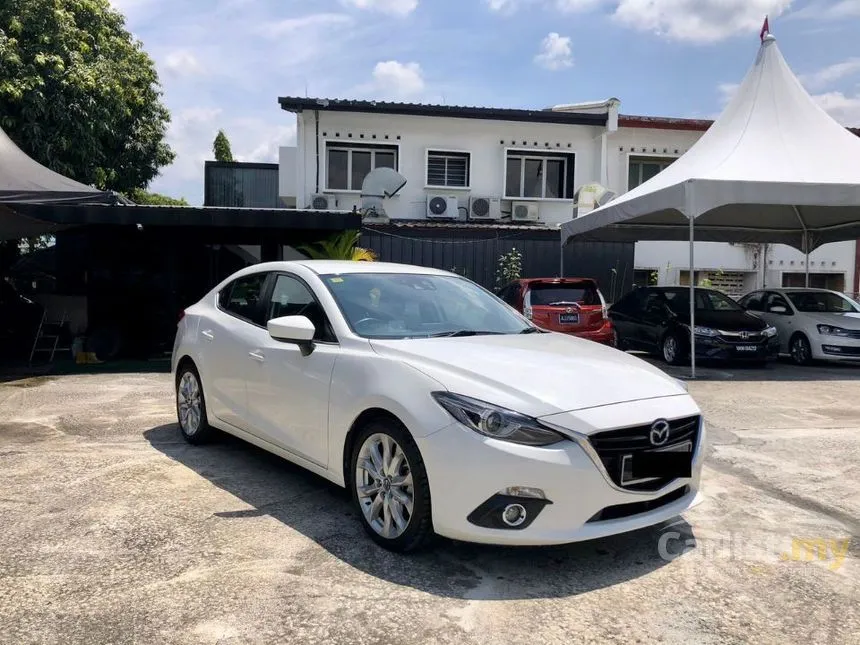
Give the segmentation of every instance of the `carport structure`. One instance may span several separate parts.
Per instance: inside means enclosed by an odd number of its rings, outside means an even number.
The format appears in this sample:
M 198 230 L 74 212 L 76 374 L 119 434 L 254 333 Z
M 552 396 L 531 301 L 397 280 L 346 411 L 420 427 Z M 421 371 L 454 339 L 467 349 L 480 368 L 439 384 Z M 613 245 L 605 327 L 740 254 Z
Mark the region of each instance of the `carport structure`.
M 51 250 L 49 263 L 57 281 L 59 295 L 82 299 L 88 337 L 99 336 L 101 347 L 118 347 L 118 337 L 126 339 L 125 348 L 141 355 L 170 344 L 178 314 L 224 277 L 249 263 L 284 259 L 284 248 L 317 242 L 345 229 L 361 229 L 361 215 L 345 211 L 310 211 L 280 208 L 233 208 L 135 205 L 118 194 L 99 190 L 64 177 L 32 160 L 0 129 L 0 241 L 51 234 L 56 236 L 56 247 Z
M 654 178 L 591 213 L 561 225 L 561 245 L 573 241 L 640 241 L 653 240 L 690 241 L 691 368 L 695 378 L 695 319 L 694 240 L 743 243 L 784 243 L 805 252 L 808 283 L 808 253 L 822 244 L 860 238 L 860 140 L 834 120 L 815 103 L 788 66 L 771 34 L 765 35 L 755 61 L 736 94 L 717 121 L 691 149 Z

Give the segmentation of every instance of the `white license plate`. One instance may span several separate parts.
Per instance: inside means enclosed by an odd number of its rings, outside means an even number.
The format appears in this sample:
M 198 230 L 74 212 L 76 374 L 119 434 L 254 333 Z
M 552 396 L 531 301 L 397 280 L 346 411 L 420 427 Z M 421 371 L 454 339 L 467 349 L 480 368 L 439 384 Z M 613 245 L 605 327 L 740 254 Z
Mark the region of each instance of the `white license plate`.
M 747 352 L 749 353 L 756 352 L 758 348 L 756 345 L 740 345 L 736 348 L 738 352 Z

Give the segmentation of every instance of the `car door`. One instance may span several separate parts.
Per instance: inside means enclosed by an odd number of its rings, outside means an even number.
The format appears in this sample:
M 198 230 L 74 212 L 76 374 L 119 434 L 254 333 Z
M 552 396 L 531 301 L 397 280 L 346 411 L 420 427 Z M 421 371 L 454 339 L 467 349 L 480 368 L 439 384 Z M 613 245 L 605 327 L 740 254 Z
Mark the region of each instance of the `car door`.
M 325 313 L 308 285 L 298 277 L 287 273 L 277 273 L 273 275 L 266 303 L 264 320 L 292 315 L 302 315 L 308 317 L 316 328 L 312 351 L 306 354 L 298 344 L 273 339 L 264 328 L 256 331 L 254 345 L 249 355 L 251 364 L 247 379 L 249 417 L 253 426 L 253 432 L 262 438 L 323 467 L 328 467 L 328 413 L 332 374 L 340 349 Z
M 767 291 L 763 301 L 763 311 L 758 314 L 769 324 L 777 329 L 781 353 L 787 353 L 789 349 L 789 342 L 791 337 L 797 329 L 796 321 L 793 308 L 788 301 L 782 294 L 772 291 Z
M 216 309 L 212 315 L 201 318 L 199 330 L 202 347 L 202 361 L 204 385 L 206 390 L 208 411 L 219 419 L 248 432 L 246 376 L 249 351 L 253 350 L 262 327 L 262 300 L 267 273 L 262 272 L 240 277 L 226 285 L 219 294 Z
M 639 345 L 637 321 L 641 314 L 640 303 L 644 290 L 640 289 L 627 294 L 609 308 L 609 316 L 615 329 L 620 349 L 640 349 Z
M 637 328 L 637 333 L 640 345 L 644 350 L 655 351 L 661 347 L 669 319 L 669 313 L 666 298 L 663 292 L 656 290 L 648 290 L 641 308 L 641 313 Z

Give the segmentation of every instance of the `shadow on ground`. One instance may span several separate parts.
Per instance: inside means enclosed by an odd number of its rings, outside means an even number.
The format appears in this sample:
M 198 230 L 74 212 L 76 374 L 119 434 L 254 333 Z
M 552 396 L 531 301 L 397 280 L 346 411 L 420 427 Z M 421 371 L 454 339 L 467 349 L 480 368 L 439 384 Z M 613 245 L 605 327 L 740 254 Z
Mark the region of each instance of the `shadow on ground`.
M 152 428 L 143 434 L 153 447 L 249 505 L 250 509 L 238 511 L 212 510 L 213 516 L 232 522 L 240 522 L 245 518 L 267 515 L 301 533 L 355 569 L 389 582 L 410 587 L 438 596 L 468 599 L 507 599 L 567 597 L 610 586 L 645 575 L 667 564 L 658 552 L 660 526 L 608 538 L 558 547 L 491 547 L 439 539 L 432 550 L 407 556 L 390 553 L 375 545 L 364 532 L 347 493 L 342 489 L 278 457 L 231 436 L 221 435 L 216 443 L 197 447 L 184 443 L 176 424 Z M 675 519 L 672 528 L 686 538 L 693 538 L 692 529 L 684 520 Z

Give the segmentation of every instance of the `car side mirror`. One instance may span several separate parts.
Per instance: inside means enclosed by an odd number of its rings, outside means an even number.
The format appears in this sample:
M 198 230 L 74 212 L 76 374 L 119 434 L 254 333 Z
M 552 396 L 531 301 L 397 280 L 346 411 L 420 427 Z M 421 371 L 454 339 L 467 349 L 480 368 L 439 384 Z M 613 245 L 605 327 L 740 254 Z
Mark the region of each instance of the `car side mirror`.
M 269 320 L 267 324 L 267 328 L 270 335 L 273 339 L 280 341 L 294 343 L 298 344 L 302 350 L 303 355 L 309 354 L 312 348 L 312 341 L 316 330 L 314 324 L 305 316 L 296 315 L 294 316 L 285 316 Z
M 768 308 L 769 313 L 780 314 L 787 314 L 788 312 L 787 307 L 780 305 L 774 305 Z

